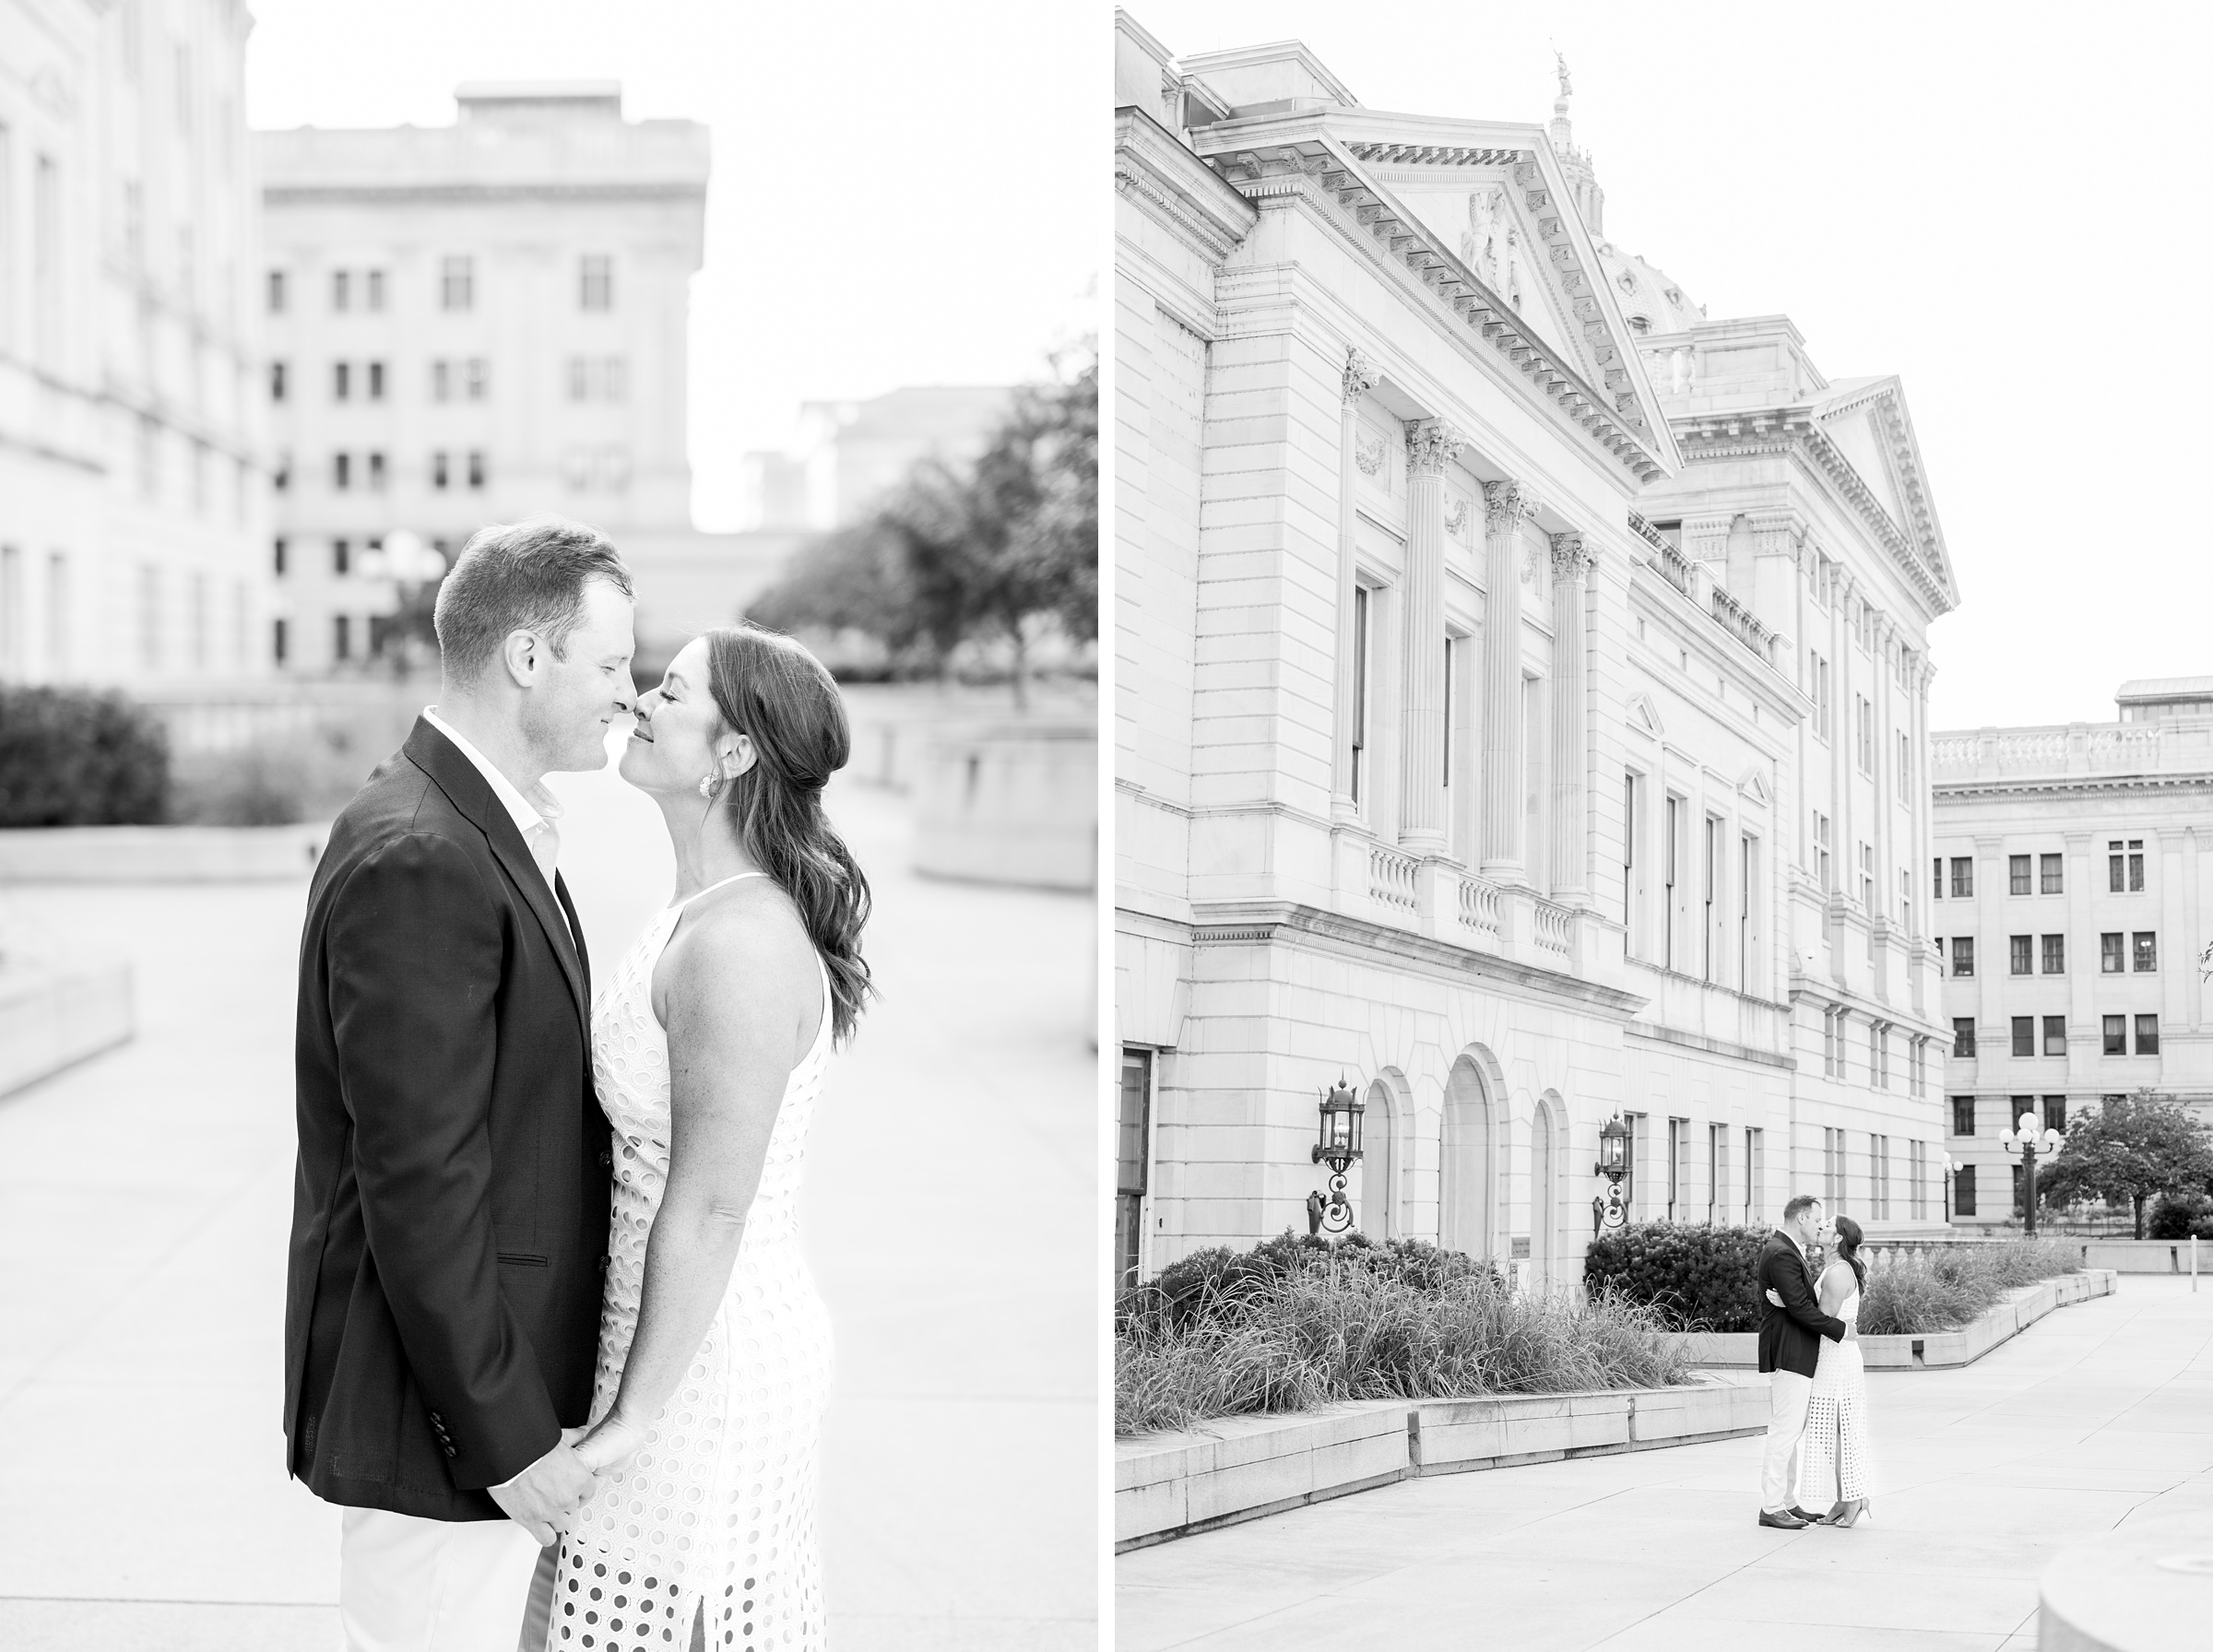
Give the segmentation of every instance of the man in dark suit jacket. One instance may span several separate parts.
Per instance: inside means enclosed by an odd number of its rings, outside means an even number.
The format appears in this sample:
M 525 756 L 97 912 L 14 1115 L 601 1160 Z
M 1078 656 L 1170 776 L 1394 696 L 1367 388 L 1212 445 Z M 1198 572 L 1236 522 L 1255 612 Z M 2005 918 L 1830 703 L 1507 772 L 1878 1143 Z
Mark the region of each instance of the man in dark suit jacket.
M 1797 1450 L 1805 1424 L 1810 1384 L 1817 1364 L 1819 1339 L 1840 1341 L 1857 1333 L 1841 1319 L 1822 1314 L 1817 1302 L 1808 1250 L 1822 1226 L 1822 1201 L 1811 1195 L 1798 1195 L 1785 1204 L 1782 1225 L 1763 1243 L 1757 1268 L 1763 1311 L 1758 1335 L 1758 1370 L 1770 1375 L 1771 1414 L 1763 1462 L 1760 1525 L 1795 1530 L 1814 1517 L 1793 1505 L 1790 1492 Z M 1780 1308 L 1765 1300 L 1769 1290 L 1782 1301 Z
M 609 1219 L 609 1134 L 592 1084 L 586 954 L 575 912 L 556 867 L 558 807 L 540 784 L 547 772 L 603 767 L 608 726 L 631 707 L 632 584 L 611 544 L 577 524 L 535 523 L 479 532 L 444 581 L 435 609 L 444 666 L 440 702 L 338 816 L 311 886 L 301 957 L 296 1045 L 298 1159 L 285 1336 L 288 1468 L 320 1497 L 346 1507 L 339 1599 L 349 1646 L 513 1652 L 538 1552 L 593 1483 L 562 1431 L 586 1424 L 591 1398 Z

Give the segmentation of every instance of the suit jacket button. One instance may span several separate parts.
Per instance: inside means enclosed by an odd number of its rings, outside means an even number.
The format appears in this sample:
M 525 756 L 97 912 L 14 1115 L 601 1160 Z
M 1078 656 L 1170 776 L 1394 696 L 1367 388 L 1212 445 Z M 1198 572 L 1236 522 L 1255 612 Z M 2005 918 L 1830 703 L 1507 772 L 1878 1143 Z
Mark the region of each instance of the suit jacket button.
M 602 1150 L 599 1155 L 599 1162 L 604 1168 L 611 1168 L 612 1164 L 611 1150 Z
M 454 1446 L 449 1443 L 444 1445 L 443 1448 L 445 1455 L 451 1459 L 457 1455 Z

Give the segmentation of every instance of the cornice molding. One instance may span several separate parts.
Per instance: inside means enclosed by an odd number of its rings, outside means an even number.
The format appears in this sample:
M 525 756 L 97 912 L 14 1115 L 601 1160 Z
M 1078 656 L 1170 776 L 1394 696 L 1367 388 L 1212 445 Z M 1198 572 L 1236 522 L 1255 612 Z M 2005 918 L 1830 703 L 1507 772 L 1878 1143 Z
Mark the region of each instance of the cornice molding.
M 2165 792 L 2202 790 L 2213 795 L 2213 771 L 2163 774 L 2098 774 L 1933 781 L 1931 789 L 1933 808 L 1951 799 L 2005 796 L 2065 795 L 2072 793 Z
M 704 203 L 706 193 L 704 183 L 445 183 L 360 182 L 264 185 L 263 203 L 268 208 L 325 205 L 373 203 L 381 207 L 396 205 L 474 206 L 532 202 L 629 204 L 642 202 Z
M 1117 112 L 1116 187 L 1168 226 L 1217 269 L 1241 243 L 1259 217 L 1258 211 L 1142 111 L 1130 106 Z

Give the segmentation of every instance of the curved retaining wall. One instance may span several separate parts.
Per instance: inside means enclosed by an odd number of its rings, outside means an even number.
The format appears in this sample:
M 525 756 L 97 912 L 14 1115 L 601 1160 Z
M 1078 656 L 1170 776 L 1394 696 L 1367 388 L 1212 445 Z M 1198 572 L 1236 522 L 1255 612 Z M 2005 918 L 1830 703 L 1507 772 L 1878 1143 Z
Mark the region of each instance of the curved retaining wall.
M 326 823 L 266 827 L 105 826 L 0 830 L 0 884 L 304 880 L 312 872 L 328 832 Z
M 2205 1645 L 2213 1617 L 2213 1514 L 2130 1522 L 2111 1534 L 2062 1552 L 2044 1570 L 2040 1579 L 2037 1652 L 2172 1652 L 2175 1648 Z

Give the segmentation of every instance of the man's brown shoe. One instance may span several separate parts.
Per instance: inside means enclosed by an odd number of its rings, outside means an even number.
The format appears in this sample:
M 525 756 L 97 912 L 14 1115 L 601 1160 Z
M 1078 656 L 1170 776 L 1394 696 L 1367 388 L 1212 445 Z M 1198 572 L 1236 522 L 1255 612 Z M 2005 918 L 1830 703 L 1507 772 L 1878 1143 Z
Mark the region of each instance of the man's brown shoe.
M 1791 1530 L 1803 1529 L 1809 1522 L 1797 1516 L 1793 1512 L 1774 1512 L 1762 1509 L 1759 1514 L 1757 1524 L 1761 1527 Z
M 1799 1505 L 1793 1504 L 1788 1511 L 1801 1521 L 1807 1524 L 1820 1523 L 1827 1516 L 1817 1516 Z

